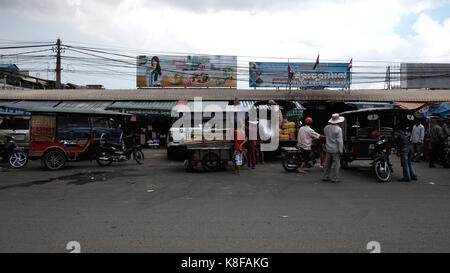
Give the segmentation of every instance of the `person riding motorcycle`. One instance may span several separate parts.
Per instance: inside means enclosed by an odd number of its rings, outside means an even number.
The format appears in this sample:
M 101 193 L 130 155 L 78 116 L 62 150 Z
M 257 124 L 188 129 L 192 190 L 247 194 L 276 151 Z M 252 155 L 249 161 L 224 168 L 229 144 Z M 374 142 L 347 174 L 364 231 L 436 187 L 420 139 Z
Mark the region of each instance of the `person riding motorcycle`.
M 306 117 L 304 121 L 305 121 L 305 125 L 300 128 L 298 134 L 298 147 L 300 150 L 301 155 L 302 153 L 303 160 L 300 167 L 298 171 L 298 173 L 304 174 L 305 172 L 304 168 L 306 163 L 310 161 L 311 161 L 311 146 L 314 139 L 318 139 L 322 136 L 314 130 L 309 126 L 313 124 L 313 119 L 310 117 Z

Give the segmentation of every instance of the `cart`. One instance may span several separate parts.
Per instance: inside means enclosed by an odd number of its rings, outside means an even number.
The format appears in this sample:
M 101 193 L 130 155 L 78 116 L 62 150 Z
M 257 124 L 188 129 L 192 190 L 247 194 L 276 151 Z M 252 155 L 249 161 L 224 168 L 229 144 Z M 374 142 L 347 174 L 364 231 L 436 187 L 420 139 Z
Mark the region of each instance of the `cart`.
M 232 141 L 199 141 L 197 142 L 185 143 L 186 147 L 186 155 L 185 166 L 187 171 L 193 171 L 199 164 L 206 171 L 216 171 L 224 169 L 231 164 L 234 164 L 232 158 L 234 150 L 233 143 Z M 243 160 L 242 164 L 245 165 L 247 160 L 245 150 L 243 153 Z

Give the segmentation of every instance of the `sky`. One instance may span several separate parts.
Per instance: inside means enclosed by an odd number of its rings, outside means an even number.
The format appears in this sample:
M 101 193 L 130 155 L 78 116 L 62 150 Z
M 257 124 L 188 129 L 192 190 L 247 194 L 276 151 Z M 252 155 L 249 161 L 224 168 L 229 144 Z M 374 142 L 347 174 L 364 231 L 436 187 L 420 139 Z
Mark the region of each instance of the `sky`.
M 214 0 L 194 0 L 190 1 L 174 0 L 88 0 L 0 0 L 0 40 L 27 41 L 55 41 L 59 36 L 65 44 L 72 44 L 119 48 L 124 52 L 138 54 L 139 48 L 146 52 L 182 52 L 227 55 L 237 55 L 240 63 L 246 63 L 259 57 L 273 57 L 285 59 L 296 58 L 313 62 L 319 53 L 322 61 L 349 61 L 352 57 L 355 70 L 368 64 L 363 61 L 385 61 L 377 68 L 384 71 L 385 62 L 450 62 L 450 0 L 419 1 L 415 0 L 359 0 L 355 1 L 337 0 L 306 0 L 302 1 L 286 0 L 255 0 L 251 1 L 233 0 L 224 1 Z M 121 77 L 105 77 L 101 75 L 80 75 L 76 73 L 67 73 L 63 71 L 63 82 L 74 82 L 82 84 L 103 84 L 108 88 L 135 88 L 136 80 L 132 74 Z M 383 83 L 372 83 L 366 87 L 382 87 Z M 50 62 L 39 64 L 45 68 L 55 66 Z M 62 62 L 64 70 L 70 71 L 70 64 Z M 246 88 L 245 79 L 237 84 L 241 88 Z M 46 73 L 41 72 L 39 76 L 46 78 Z M 54 77 L 54 73 L 50 73 L 49 77 Z

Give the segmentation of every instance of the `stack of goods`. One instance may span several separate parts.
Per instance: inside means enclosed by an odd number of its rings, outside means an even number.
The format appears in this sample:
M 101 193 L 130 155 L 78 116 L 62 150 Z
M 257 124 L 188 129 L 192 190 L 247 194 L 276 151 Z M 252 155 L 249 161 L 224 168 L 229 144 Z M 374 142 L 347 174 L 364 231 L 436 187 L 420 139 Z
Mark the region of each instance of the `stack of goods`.
M 282 126 L 282 130 L 280 130 L 280 141 L 284 141 L 295 140 L 296 138 L 296 124 L 293 122 L 285 122 Z

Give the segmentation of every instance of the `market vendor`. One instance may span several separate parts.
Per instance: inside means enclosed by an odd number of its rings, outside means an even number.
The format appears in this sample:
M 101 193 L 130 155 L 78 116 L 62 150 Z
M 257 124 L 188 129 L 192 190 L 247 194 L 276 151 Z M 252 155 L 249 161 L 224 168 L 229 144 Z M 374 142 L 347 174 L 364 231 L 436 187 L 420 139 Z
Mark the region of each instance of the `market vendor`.
M 281 128 L 284 121 L 283 115 L 281 111 L 281 110 L 280 108 L 278 112 L 279 114 L 279 118 L 278 116 L 279 124 L 279 128 Z M 273 100 L 269 100 L 268 104 L 270 105 L 268 106 L 278 106 L 278 104 Z

